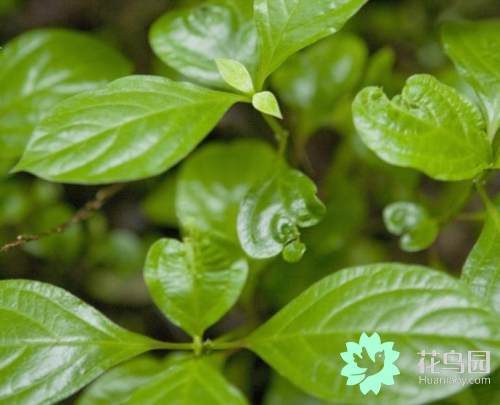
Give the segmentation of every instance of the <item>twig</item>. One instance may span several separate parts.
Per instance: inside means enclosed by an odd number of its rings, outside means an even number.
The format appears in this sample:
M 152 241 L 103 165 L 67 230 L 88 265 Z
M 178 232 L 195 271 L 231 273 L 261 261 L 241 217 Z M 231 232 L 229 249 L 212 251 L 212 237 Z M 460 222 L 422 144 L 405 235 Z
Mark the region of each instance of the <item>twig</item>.
M 26 234 L 18 235 L 15 240 L 4 245 L 0 248 L 0 252 L 6 252 L 14 248 L 19 247 L 29 242 L 36 241 L 46 237 L 64 232 L 68 227 L 86 220 L 93 215 L 96 211 L 100 210 L 107 201 L 124 188 L 125 184 L 123 183 L 119 183 L 103 188 L 98 191 L 93 199 L 89 201 L 80 209 L 67 221 L 55 227 L 43 232 L 36 234 Z

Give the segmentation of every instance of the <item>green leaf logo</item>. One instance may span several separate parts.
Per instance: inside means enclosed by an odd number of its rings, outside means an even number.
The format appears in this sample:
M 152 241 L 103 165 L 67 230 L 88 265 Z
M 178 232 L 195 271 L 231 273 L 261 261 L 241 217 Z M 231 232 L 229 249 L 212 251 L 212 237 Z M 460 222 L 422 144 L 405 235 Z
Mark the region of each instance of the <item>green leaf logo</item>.
M 346 385 L 359 385 L 360 390 L 364 396 L 371 390 L 376 396 L 380 391 L 382 384 L 391 385 L 395 384 L 393 376 L 400 374 L 399 368 L 393 363 L 399 358 L 400 352 L 393 350 L 394 342 L 388 342 L 382 343 L 378 333 L 373 333 L 370 337 L 364 332 L 359 339 L 359 343 L 353 342 L 346 342 L 347 351 L 340 354 L 342 359 L 348 364 L 341 371 L 341 375 L 347 378 Z

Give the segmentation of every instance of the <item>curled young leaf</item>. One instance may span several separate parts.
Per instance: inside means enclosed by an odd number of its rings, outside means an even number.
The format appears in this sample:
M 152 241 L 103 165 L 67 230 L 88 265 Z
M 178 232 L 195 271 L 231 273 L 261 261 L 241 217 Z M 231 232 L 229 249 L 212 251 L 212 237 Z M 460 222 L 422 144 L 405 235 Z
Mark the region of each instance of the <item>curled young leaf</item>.
M 87 34 L 61 29 L 40 29 L 23 34 L 8 43 L 0 52 L 0 160 L 9 159 L 16 159 L 20 156 L 36 125 L 56 104 L 68 97 L 83 91 L 95 89 L 110 81 L 131 73 L 132 66 L 122 55 L 111 47 Z
M 188 78 L 216 88 L 228 88 L 227 84 L 220 75 L 215 61 L 219 58 L 227 58 L 240 62 L 253 74 L 257 61 L 257 35 L 252 16 L 252 3 L 246 0 L 213 0 L 197 6 L 168 12 L 153 24 L 150 33 L 150 43 L 157 56 L 169 66 Z
M 468 82 L 476 92 L 488 121 L 488 134 L 491 141 L 500 127 L 500 20 L 488 20 L 477 22 L 450 22 L 444 25 L 442 35 L 444 46 L 447 53 L 453 61 L 459 72 Z
M 241 202 L 251 187 L 264 181 L 272 170 L 276 155 L 273 149 L 267 144 L 261 141 L 248 139 L 234 141 L 229 143 L 215 142 L 202 147 L 196 151 L 183 163 L 179 176 L 176 203 L 176 212 L 182 227 L 188 227 L 193 224 L 203 232 L 210 232 L 239 246 L 237 231 L 237 217 Z
M 338 31 L 350 17 L 352 17 L 368 0 L 285 0 L 277 2 L 273 0 L 254 0 L 254 11 L 260 45 L 260 61 L 258 77 L 258 88 L 270 74 L 280 66 L 289 56 L 319 40 Z
M 238 234 L 241 245 L 246 253 L 251 257 L 258 259 L 274 257 L 280 253 L 286 248 L 286 254 L 284 258 L 293 261 L 299 260 L 304 252 L 303 246 L 298 243 L 300 236 L 299 228 L 311 227 L 319 222 L 325 213 L 325 207 L 316 195 L 316 186 L 308 177 L 296 170 L 291 169 L 283 164 L 272 176 L 269 180 L 253 188 L 247 195 L 241 204 L 238 220 Z M 293 245 L 287 248 L 289 244 Z
M 443 84 L 430 75 L 416 75 L 409 78 L 401 95 L 389 100 L 380 88 L 369 87 L 359 93 L 353 104 L 354 122 L 363 142 L 383 160 L 394 165 L 417 169 L 438 180 L 463 180 L 472 178 L 492 166 L 492 150 L 485 129 L 485 123 L 480 112 L 473 104 L 450 87 Z
M 94 309 L 62 289 L 39 282 L 19 280 L 0 281 L 0 319 L 3 326 L 0 332 L 0 403 L 9 404 L 56 403 L 75 392 L 90 382 L 106 370 L 128 359 L 154 348 L 155 342 L 145 337 L 127 331 L 116 325 Z
M 229 244 L 207 236 L 196 235 L 192 237 L 186 237 L 183 242 L 172 239 L 161 239 L 152 246 L 147 257 L 144 275 L 146 283 L 153 299 L 158 306 L 169 319 L 192 336 L 201 337 L 206 329 L 220 319 L 236 302 L 242 290 L 246 280 L 248 268 L 245 258 Z
M 214 91 L 193 85 L 153 76 L 130 76 L 113 82 L 99 90 L 81 93 L 59 104 L 39 125 L 29 143 L 21 160 L 16 167 L 17 171 L 27 171 L 45 179 L 71 183 L 93 184 L 140 179 L 158 174 L 170 168 L 189 153 L 213 128 L 225 113 L 234 103 L 241 101 L 241 97 L 234 94 Z
M 383 404 L 400 405 L 429 403 L 457 392 L 463 388 L 460 384 L 421 384 L 418 377 L 432 378 L 435 374 L 419 372 L 420 351 L 463 353 L 464 373 L 459 375 L 465 379 L 485 375 L 469 371 L 467 351 L 490 351 L 492 371 L 500 362 L 500 325 L 495 314 L 461 282 L 443 273 L 425 267 L 388 263 L 346 269 L 329 276 L 315 284 L 285 307 L 247 339 L 247 345 L 277 371 L 306 392 L 329 401 L 356 404 L 366 403 L 366 397 L 357 385 L 346 385 L 347 379 L 340 373 L 346 364 L 342 356 L 348 342 L 357 342 L 363 334 L 372 335 L 376 332 L 384 342 L 394 342 L 393 347 L 400 355 L 393 364 L 400 370 L 387 378 L 384 386 L 376 396 L 370 395 L 370 404 Z M 456 376 L 455 372 L 441 369 L 440 377 Z M 362 369 L 359 376 L 362 380 L 367 376 Z
M 384 222 L 388 231 L 397 236 L 401 236 L 400 245 L 401 249 L 410 252 L 415 252 L 423 250 L 429 247 L 435 240 L 439 232 L 439 227 L 437 221 L 429 215 L 427 211 L 423 206 L 410 202 L 397 202 L 388 206 L 384 209 L 383 216 Z

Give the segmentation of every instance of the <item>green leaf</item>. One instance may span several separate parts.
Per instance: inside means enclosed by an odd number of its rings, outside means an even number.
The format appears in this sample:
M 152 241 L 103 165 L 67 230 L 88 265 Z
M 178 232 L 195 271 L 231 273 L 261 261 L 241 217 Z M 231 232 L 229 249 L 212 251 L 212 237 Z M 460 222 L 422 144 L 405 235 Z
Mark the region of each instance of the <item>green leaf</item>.
M 0 322 L 3 326 L 0 335 L 0 402 L 8 404 L 56 403 L 80 389 L 106 370 L 128 359 L 153 348 L 155 342 L 145 337 L 129 332 L 114 324 L 94 309 L 62 289 L 39 282 L 20 280 L 0 281 Z
M 183 9 L 168 12 L 153 24 L 150 33 L 150 43 L 157 56 L 169 66 L 185 76 L 191 79 L 213 87 L 222 88 L 228 87 L 218 71 L 215 61 L 218 58 L 226 58 L 238 61 L 248 68 L 250 72 L 254 71 L 257 61 L 257 36 L 252 16 L 253 12 L 251 2 L 244 0 L 218 0 L 204 3 L 193 8 Z
M 483 298 L 486 301 L 500 314 L 500 210 L 495 213 L 489 213 L 486 220 L 483 230 L 479 238 L 469 255 L 464 265 L 462 273 L 462 278 L 478 296 Z
M 327 405 L 328 403 L 310 396 L 297 388 L 285 379 L 274 374 L 270 387 L 265 395 L 264 405 Z
M 184 359 L 173 363 L 161 374 L 135 391 L 134 394 L 123 404 L 130 405 L 146 405 L 167 404 L 171 405 L 192 404 L 215 405 L 247 405 L 248 403 L 239 390 L 228 382 L 210 363 L 209 359 L 203 357 Z
M 358 85 L 362 76 L 367 54 L 366 44 L 359 38 L 351 34 L 344 34 L 340 33 L 322 41 L 308 49 L 293 56 L 279 69 L 271 76 L 272 84 L 285 105 L 291 109 L 294 117 L 297 117 L 298 133 L 305 138 L 320 127 L 331 124 L 333 112 L 338 105 L 341 98 L 351 94 Z
M 252 104 L 254 108 L 263 113 L 269 115 L 282 119 L 282 114 L 277 100 L 273 93 L 268 91 L 265 91 L 254 94 L 252 100 Z
M 112 80 L 131 73 L 132 66 L 122 55 L 112 48 L 89 35 L 71 31 L 57 29 L 45 29 L 28 32 L 9 42 L 0 52 L 0 87 L 2 94 L 0 101 L 0 160 L 15 158 L 20 156 L 36 125 L 55 105 L 67 97 L 88 90 L 95 89 Z
M 260 88 L 265 79 L 283 63 L 289 56 L 319 40 L 338 31 L 350 17 L 352 17 L 368 0 L 285 0 L 278 2 L 271 0 L 254 0 L 254 12 L 260 44 L 260 62 L 257 88 Z
M 164 371 L 165 365 L 160 361 L 152 357 L 142 357 L 128 362 L 113 369 L 101 377 L 87 389 L 84 392 L 77 401 L 77 405 L 107 405 L 112 404 L 116 405 L 121 404 L 128 400 L 135 390 L 140 388 L 156 377 L 160 372 Z
M 176 211 L 181 224 L 185 228 L 194 223 L 202 232 L 214 234 L 240 246 L 237 234 L 237 217 L 241 202 L 251 187 L 264 181 L 272 170 L 276 155 L 273 149 L 264 142 L 253 139 L 235 141 L 228 143 L 214 142 L 200 148 L 183 164 L 179 176 L 176 203 Z
M 491 141 L 500 127 L 500 20 L 491 20 L 478 22 L 449 22 L 443 26 L 442 38 L 446 52 L 453 61 L 459 72 L 473 88 L 477 94 L 488 122 L 488 133 Z
M 205 236 L 196 235 L 185 238 L 183 243 L 173 239 L 161 239 L 152 246 L 147 256 L 144 275 L 146 283 L 153 299 L 158 306 L 170 320 L 193 336 L 201 337 L 206 328 L 218 321 L 236 302 L 242 290 L 246 280 L 248 269 L 247 261 L 228 244 Z
M 430 75 L 415 75 L 408 80 L 402 94 L 389 100 L 380 88 L 370 87 L 360 92 L 354 101 L 353 108 L 355 125 L 365 144 L 383 160 L 393 165 L 417 169 L 438 180 L 462 180 L 472 178 L 491 166 L 492 156 L 491 148 L 485 130 L 485 123 L 476 107 L 452 88 L 441 83 Z
M 417 252 L 428 248 L 435 240 L 439 232 L 439 226 L 436 220 L 430 216 L 426 209 L 422 206 L 411 202 L 397 202 L 391 204 L 384 209 L 383 216 L 385 225 L 389 232 L 400 237 L 401 235 L 400 244 L 401 249 L 408 252 Z
M 247 254 L 252 258 L 261 259 L 273 257 L 279 254 L 290 244 L 294 244 L 292 249 L 303 251 L 300 246 L 295 244 L 299 240 L 300 234 L 299 229 L 314 226 L 319 222 L 325 213 L 325 207 L 316 195 L 316 186 L 308 177 L 296 170 L 291 169 L 283 164 L 275 172 L 269 180 L 255 187 L 250 191 L 241 204 L 238 220 L 238 234 L 241 245 Z M 301 259 L 293 254 L 289 257 L 289 250 L 284 258 L 296 260 Z
M 326 400 L 344 403 L 365 403 L 368 397 L 371 404 L 405 404 L 428 403 L 456 392 L 463 388 L 460 384 L 420 384 L 418 365 L 420 357 L 417 352 L 435 350 L 440 353 L 455 351 L 464 354 L 467 365 L 467 350 L 491 351 L 492 370 L 500 362 L 500 325 L 495 315 L 462 283 L 443 273 L 422 267 L 399 264 L 379 264 L 346 269 L 329 276 L 308 289 L 250 336 L 247 340 L 247 346 L 254 351 L 276 370 L 303 390 Z M 345 351 L 347 342 L 359 340 L 361 333 L 371 334 L 375 332 L 379 333 L 383 342 L 394 341 L 394 350 L 401 353 L 395 364 L 401 373 L 394 377 L 395 385 L 384 385 L 377 396 L 364 396 L 357 385 L 346 385 L 346 378 L 340 375 L 345 364 L 340 354 Z M 465 378 L 479 375 L 468 373 L 466 364 L 464 373 L 459 376 Z M 440 376 L 455 376 L 454 372 L 440 371 Z
M 130 76 L 116 81 L 99 90 L 79 94 L 59 104 L 37 128 L 21 160 L 15 169 L 27 171 L 49 180 L 73 183 L 93 184 L 140 179 L 158 174 L 165 171 L 187 155 L 213 128 L 231 105 L 241 100 L 240 96 L 210 90 L 189 84 L 152 76 Z
M 231 59 L 221 58 L 217 58 L 216 62 L 218 69 L 224 81 L 232 87 L 244 93 L 250 94 L 254 92 L 253 82 L 249 72 L 244 65 L 237 61 Z

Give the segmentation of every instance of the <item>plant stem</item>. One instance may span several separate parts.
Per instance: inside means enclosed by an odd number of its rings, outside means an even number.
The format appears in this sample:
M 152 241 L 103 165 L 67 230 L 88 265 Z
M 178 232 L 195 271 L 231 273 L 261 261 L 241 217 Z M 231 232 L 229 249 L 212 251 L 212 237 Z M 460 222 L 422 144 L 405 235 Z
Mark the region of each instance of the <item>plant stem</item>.
M 283 128 L 277 119 L 271 116 L 266 114 L 262 114 L 263 118 L 272 130 L 276 137 L 278 142 L 278 152 L 280 156 L 283 156 L 286 150 L 288 141 L 289 134 L 287 130 Z
M 497 228 L 500 229 L 500 215 L 498 210 L 486 191 L 486 190 L 482 181 L 478 179 L 475 183 L 476 189 L 488 213 L 494 220 Z
M 125 187 L 125 183 L 119 183 L 103 188 L 97 192 L 95 198 L 89 201 L 80 209 L 67 221 L 55 227 L 43 232 L 36 234 L 22 234 L 17 236 L 15 240 L 4 245 L 0 248 L 0 252 L 6 252 L 13 248 L 21 246 L 29 242 L 36 241 L 46 237 L 61 233 L 71 226 L 86 220 L 92 216 L 97 211 L 101 209 L 106 202 Z
M 241 349 L 247 346 L 243 340 L 238 340 L 236 341 L 232 341 L 228 342 L 222 341 L 215 341 L 205 342 L 207 343 L 206 347 L 212 350 L 224 350 Z
M 186 351 L 193 351 L 195 347 L 194 343 L 181 343 L 167 342 L 155 341 L 153 345 L 153 349 L 158 350 L 165 350 Z

